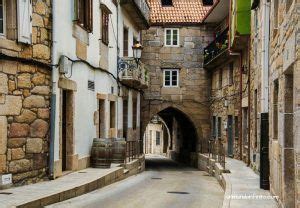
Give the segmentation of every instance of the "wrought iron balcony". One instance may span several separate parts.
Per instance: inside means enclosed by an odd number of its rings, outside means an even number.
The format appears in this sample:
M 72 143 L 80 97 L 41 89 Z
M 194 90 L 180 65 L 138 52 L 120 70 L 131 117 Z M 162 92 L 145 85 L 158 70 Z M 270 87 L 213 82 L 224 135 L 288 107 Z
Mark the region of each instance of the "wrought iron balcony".
M 135 59 L 133 58 L 125 57 L 127 58 L 120 58 L 118 66 L 119 70 L 118 74 L 120 81 L 124 84 L 128 86 L 133 87 L 140 89 L 144 89 L 148 88 L 149 84 L 149 80 L 148 71 L 145 67 L 145 65 L 141 62 L 137 63 Z
M 214 41 L 209 44 L 204 50 L 204 65 L 207 65 L 214 61 L 214 60 L 226 51 L 227 51 L 228 47 L 228 28 L 226 28 L 221 34 L 217 35 L 217 36 Z
M 148 29 L 149 27 L 150 8 L 146 0 L 120 0 L 120 3 L 123 8 L 131 15 L 133 19 L 141 29 Z

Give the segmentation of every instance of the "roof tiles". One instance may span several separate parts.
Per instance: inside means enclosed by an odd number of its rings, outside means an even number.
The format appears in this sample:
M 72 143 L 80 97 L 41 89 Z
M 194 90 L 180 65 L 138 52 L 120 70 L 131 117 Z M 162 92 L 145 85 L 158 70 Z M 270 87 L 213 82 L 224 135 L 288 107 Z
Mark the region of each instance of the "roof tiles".
M 151 9 L 151 11 L 150 20 L 151 24 L 194 24 L 201 23 L 204 17 L 209 10 L 211 6 L 203 6 L 202 1 L 203 0 L 173 0 L 173 6 L 166 6 L 162 7 L 161 0 L 148 0 L 149 5 Z

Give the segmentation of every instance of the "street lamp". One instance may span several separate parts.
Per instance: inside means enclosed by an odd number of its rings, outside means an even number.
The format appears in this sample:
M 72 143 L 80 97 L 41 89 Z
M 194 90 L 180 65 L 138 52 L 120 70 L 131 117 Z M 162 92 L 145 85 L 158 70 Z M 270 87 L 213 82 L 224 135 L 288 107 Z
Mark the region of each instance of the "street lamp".
M 143 47 L 138 41 L 137 43 L 132 46 L 133 52 L 133 56 L 135 60 L 137 63 L 138 64 L 141 58 Z

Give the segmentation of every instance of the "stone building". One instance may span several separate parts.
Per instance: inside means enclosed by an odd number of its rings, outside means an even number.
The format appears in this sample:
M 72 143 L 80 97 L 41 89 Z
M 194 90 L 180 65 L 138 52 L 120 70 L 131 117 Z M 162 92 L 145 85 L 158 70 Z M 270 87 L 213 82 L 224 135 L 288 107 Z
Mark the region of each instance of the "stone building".
M 143 44 L 144 48 L 143 53 L 142 60 L 146 65 L 149 71 L 150 81 L 150 86 L 143 95 L 141 113 L 142 111 L 142 133 L 144 133 L 147 125 L 154 115 L 158 115 L 164 120 L 171 134 L 170 139 L 170 145 L 168 153 L 171 158 L 187 161 L 191 158 L 191 153 L 206 149 L 207 139 L 210 134 L 209 100 L 209 78 L 207 73 L 203 67 L 203 48 L 209 43 L 211 34 L 208 27 L 200 23 L 211 6 L 204 6 L 201 1 L 195 0 L 187 1 L 173 0 L 174 1 L 148 0 L 151 9 L 150 22 L 151 27 L 146 31 L 143 32 Z
M 249 157 L 249 149 L 248 118 L 248 86 L 249 84 L 247 70 L 249 68 L 248 47 L 248 36 L 250 33 L 250 1 L 236 1 L 225 1 L 217 1 L 205 17 L 203 22 L 214 27 L 212 39 L 208 46 L 204 50 L 204 67 L 209 74 L 211 81 L 210 103 L 211 119 L 211 142 L 220 141 L 224 145 L 225 153 L 228 156 L 243 160 L 248 163 Z
M 124 137 L 128 140 L 138 140 L 140 130 L 140 97 L 142 89 L 146 88 L 148 80 L 146 70 L 142 62 L 134 59 L 132 46 L 140 40 L 141 30 L 149 28 L 149 8 L 146 1 L 108 0 L 97 1 L 91 0 L 86 1 L 72 0 L 63 1 L 57 0 L 1 0 L 0 5 L 0 152 L 0 186 L 11 183 L 11 173 L 13 185 L 35 182 L 47 176 L 51 179 L 58 177 L 68 172 L 89 167 L 90 163 L 90 152 L 93 138 L 100 137 L 105 138 Z
M 3 0 L 0 4 L 0 60 L 0 155 L 0 188 L 12 182 L 15 184 L 21 184 L 35 182 L 41 180 L 46 176 L 48 168 L 49 136 L 49 117 L 51 82 L 51 69 L 50 65 L 51 61 L 50 53 L 51 41 L 51 6 L 50 1 L 46 0 L 23 1 L 11 0 Z
M 157 118 L 152 119 L 146 128 L 143 140 L 144 148 L 144 153 L 146 154 L 150 154 L 161 155 L 166 156 L 167 154 L 169 144 L 168 143 L 168 135 L 169 135 L 163 123 L 156 117 Z
M 282 207 L 299 207 L 300 203 L 299 176 L 300 171 L 299 166 L 300 162 L 299 158 L 300 148 L 300 112 L 299 108 L 300 98 L 299 90 L 300 76 L 300 37 L 299 33 L 300 25 L 300 17 L 299 12 L 300 2 L 296 0 L 287 0 L 281 1 L 273 0 L 270 6 L 271 10 L 270 15 L 270 28 L 269 75 L 268 79 L 269 85 L 269 136 L 270 140 L 269 144 L 270 162 L 270 189 L 273 194 L 279 196 L 279 202 Z
M 267 1 L 263 1 L 259 2 L 255 1 L 252 3 L 251 28 L 250 69 L 249 71 L 250 75 L 249 79 L 250 89 L 249 100 L 250 98 L 250 123 L 249 128 L 251 141 L 250 144 L 250 165 L 256 172 L 260 174 L 261 182 L 261 187 L 268 189 L 269 187 L 269 156 L 268 152 L 269 140 L 268 130 L 269 104 L 269 83 L 268 79 L 269 75 L 269 31 L 270 9 L 269 11 L 270 3 Z
M 55 10 L 53 14 L 53 35 L 54 43 L 53 48 L 54 54 L 53 61 L 59 65 L 55 70 L 53 91 L 56 97 L 54 117 L 55 121 L 50 148 L 53 150 L 50 156 L 50 175 L 54 178 L 61 176 L 66 172 L 83 169 L 90 166 L 90 155 L 93 138 L 107 138 L 124 137 L 128 140 L 135 140 L 139 139 L 140 119 L 140 91 L 147 86 L 146 74 L 143 64 L 134 59 L 132 46 L 140 40 L 141 30 L 148 28 L 149 8 L 146 1 L 110 0 L 95 1 L 91 0 L 85 1 L 77 1 L 69 0 L 63 1 L 57 0 Z

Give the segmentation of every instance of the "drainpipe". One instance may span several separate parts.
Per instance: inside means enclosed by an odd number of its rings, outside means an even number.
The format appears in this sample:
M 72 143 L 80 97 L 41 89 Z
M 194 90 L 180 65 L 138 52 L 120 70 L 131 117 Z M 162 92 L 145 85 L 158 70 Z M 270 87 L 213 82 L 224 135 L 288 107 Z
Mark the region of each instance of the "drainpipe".
M 242 56 L 243 56 L 242 52 L 232 52 L 229 48 L 229 54 L 232 56 L 239 56 L 239 67 L 240 71 L 239 73 L 240 77 L 239 88 L 239 121 L 239 142 L 240 156 L 241 161 L 242 159 L 242 94 L 243 90 L 242 88 L 243 86 L 242 81 L 243 83 L 242 70 Z
M 247 166 L 250 166 L 251 161 L 250 160 L 250 149 L 251 141 L 250 143 L 251 123 L 250 125 L 251 120 L 250 115 L 251 99 L 251 95 L 250 91 L 251 85 L 251 78 L 250 80 L 251 71 L 250 66 L 251 68 L 250 52 L 251 36 L 249 36 L 248 41 L 248 153 Z M 255 122 L 257 122 L 256 119 Z M 254 118 L 256 118 L 255 116 Z
M 52 79 L 51 104 L 50 109 L 51 107 L 50 116 L 50 137 L 49 158 L 49 178 L 53 180 L 54 178 L 54 145 L 55 135 L 56 105 L 56 81 L 57 79 L 56 74 L 57 70 L 56 63 L 56 22 L 57 19 L 56 14 L 56 8 L 57 2 L 56 0 L 52 0 L 52 43 L 51 54 L 52 74 Z
M 243 157 L 243 149 L 242 145 L 243 147 L 242 140 L 243 142 L 242 138 L 243 134 L 242 127 L 243 127 L 242 122 L 242 101 L 243 85 L 242 81 L 243 83 L 242 66 L 242 59 L 243 55 L 241 51 L 239 58 L 240 62 L 240 80 L 239 95 L 240 101 L 239 105 L 240 103 L 239 118 L 240 118 L 239 127 L 240 131 L 239 132 L 239 141 L 240 145 L 239 143 L 240 153 L 240 158 L 242 161 Z

